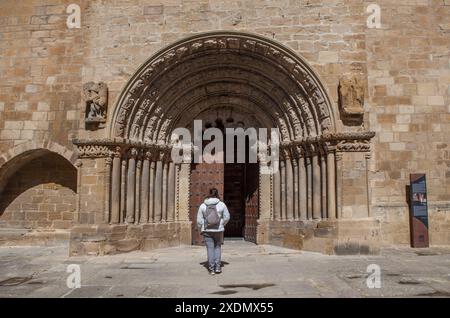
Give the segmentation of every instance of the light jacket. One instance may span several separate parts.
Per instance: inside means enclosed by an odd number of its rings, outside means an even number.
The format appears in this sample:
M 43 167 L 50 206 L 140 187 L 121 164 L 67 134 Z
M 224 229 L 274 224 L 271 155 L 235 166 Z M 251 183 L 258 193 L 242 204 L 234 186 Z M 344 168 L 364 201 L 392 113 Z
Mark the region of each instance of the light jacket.
M 197 225 L 200 232 L 223 232 L 225 226 L 228 222 L 230 218 L 230 215 L 225 203 L 216 198 L 207 198 L 200 206 L 198 210 L 197 217 Z M 221 216 L 220 224 L 218 229 L 211 229 L 205 230 L 205 224 L 204 213 L 206 210 L 207 205 L 215 205 L 219 215 Z

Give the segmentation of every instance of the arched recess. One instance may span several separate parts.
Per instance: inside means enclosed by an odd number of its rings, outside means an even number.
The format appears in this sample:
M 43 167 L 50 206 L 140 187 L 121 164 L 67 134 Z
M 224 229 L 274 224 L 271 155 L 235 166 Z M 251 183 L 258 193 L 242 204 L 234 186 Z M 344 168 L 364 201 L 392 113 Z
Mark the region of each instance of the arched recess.
M 104 140 L 75 140 L 81 158 L 106 158 L 106 175 L 107 185 L 105 207 L 106 221 L 112 224 L 129 223 L 188 222 L 189 181 L 190 171 L 186 164 L 174 164 L 170 155 L 172 145 L 170 139 L 173 129 L 181 127 L 190 127 L 192 121 L 211 109 L 230 109 L 253 117 L 252 122 L 257 123 L 258 128 L 279 128 L 281 138 L 280 169 L 273 175 L 259 175 L 260 224 L 270 220 L 288 221 L 337 218 L 339 182 L 336 161 L 336 151 L 368 151 L 371 133 L 342 133 L 336 124 L 337 113 L 320 79 L 304 59 L 288 48 L 273 40 L 257 35 L 239 32 L 213 32 L 193 36 L 179 41 L 161 50 L 141 65 L 122 90 L 108 120 L 108 138 Z
M 28 228 L 40 228 L 67 229 L 77 222 L 76 212 L 77 180 L 77 171 L 70 161 L 58 153 L 43 148 L 29 149 L 22 147 L 15 150 L 16 155 L 4 163 L 0 168 L 0 224 L 7 227 Z M 9 155 L 15 153 L 11 151 Z
M 177 124 L 179 115 L 186 115 L 196 99 L 226 96 L 230 94 L 254 101 L 257 109 L 270 115 L 273 121 L 272 125 L 281 129 L 283 141 L 301 140 L 309 136 L 319 136 L 325 133 L 335 131 L 335 114 L 329 98 L 317 75 L 305 61 L 288 48 L 275 41 L 256 35 L 238 32 L 216 32 L 193 36 L 175 43 L 157 53 L 140 67 L 123 89 L 110 119 L 109 137 L 146 142 L 167 142 L 171 131 Z

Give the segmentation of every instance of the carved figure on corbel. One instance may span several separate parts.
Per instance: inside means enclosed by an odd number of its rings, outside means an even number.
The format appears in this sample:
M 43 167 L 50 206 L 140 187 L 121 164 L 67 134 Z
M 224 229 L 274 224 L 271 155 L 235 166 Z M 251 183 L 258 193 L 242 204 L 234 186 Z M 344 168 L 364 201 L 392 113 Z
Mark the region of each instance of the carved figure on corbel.
M 108 89 L 106 84 L 102 82 L 97 83 L 93 82 L 89 82 L 83 85 L 83 90 L 85 98 L 86 107 L 85 114 L 85 121 L 87 129 L 92 129 L 103 128 L 106 121 L 107 108 L 108 100 Z
M 364 95 L 365 91 L 364 82 L 361 75 L 359 74 L 348 73 L 343 75 L 339 82 L 338 90 L 339 104 L 339 109 L 343 123 L 347 125 L 361 125 L 363 121 L 364 111 Z

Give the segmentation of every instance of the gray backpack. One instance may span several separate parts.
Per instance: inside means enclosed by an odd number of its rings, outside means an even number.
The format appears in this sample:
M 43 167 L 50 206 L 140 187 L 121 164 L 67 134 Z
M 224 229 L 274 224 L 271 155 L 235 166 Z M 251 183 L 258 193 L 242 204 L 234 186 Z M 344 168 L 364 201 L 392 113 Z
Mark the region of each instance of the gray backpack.
M 203 215 L 204 216 L 205 224 L 205 230 L 218 230 L 220 226 L 221 217 L 217 209 L 217 204 L 214 204 L 210 205 L 206 205 L 206 208 Z

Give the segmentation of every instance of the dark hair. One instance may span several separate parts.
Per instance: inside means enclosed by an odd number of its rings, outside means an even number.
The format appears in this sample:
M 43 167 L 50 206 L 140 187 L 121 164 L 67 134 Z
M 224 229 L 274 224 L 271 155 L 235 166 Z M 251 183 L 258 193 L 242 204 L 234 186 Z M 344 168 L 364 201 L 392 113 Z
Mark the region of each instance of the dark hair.
M 217 189 L 216 188 L 212 188 L 209 190 L 209 194 L 208 197 L 211 198 L 218 198 L 219 200 L 219 193 Z

